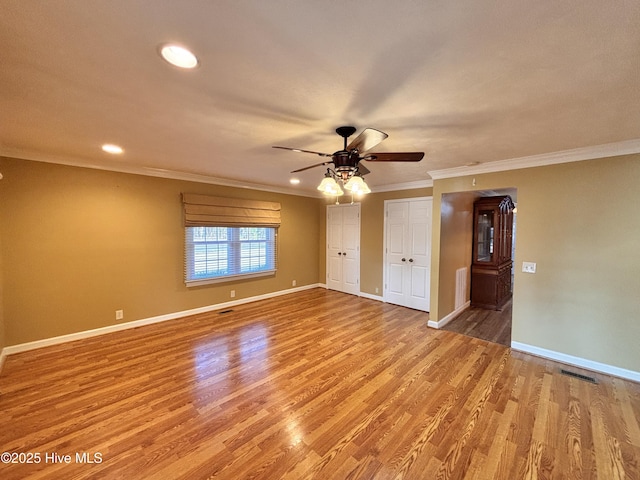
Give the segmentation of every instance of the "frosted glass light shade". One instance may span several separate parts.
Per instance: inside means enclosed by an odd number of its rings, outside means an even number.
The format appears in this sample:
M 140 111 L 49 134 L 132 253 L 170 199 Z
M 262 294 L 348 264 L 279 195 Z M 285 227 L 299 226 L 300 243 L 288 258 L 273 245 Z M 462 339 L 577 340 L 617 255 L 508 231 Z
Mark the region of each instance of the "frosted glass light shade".
M 367 185 L 362 177 L 357 175 L 353 175 L 347 182 L 344 186 L 345 189 L 349 191 L 353 194 L 366 194 L 371 192 L 370 188 Z
M 344 193 L 337 182 L 331 177 L 325 176 L 317 188 L 320 191 L 324 194 L 334 196 L 339 196 Z

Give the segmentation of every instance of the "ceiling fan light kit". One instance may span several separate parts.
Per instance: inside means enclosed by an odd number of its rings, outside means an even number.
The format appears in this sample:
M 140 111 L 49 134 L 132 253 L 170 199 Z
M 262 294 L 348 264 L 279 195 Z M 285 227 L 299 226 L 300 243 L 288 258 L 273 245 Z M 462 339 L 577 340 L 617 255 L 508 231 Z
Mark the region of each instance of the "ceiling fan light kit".
M 324 194 L 330 196 L 340 196 L 344 194 L 344 192 L 338 183 L 329 171 L 327 173 L 317 188 L 320 191 Z
M 349 191 L 353 194 L 358 195 L 367 194 L 371 192 L 370 188 L 368 186 L 365 182 L 363 177 L 359 174 L 355 174 L 344 184 L 344 188 Z
M 336 133 L 342 137 L 344 141 L 343 149 L 331 154 L 289 147 L 273 146 L 273 148 L 283 149 L 303 153 L 308 153 L 331 158 L 330 160 L 292 171 L 291 173 L 295 173 L 319 166 L 325 166 L 333 163 L 333 168 L 328 168 L 324 177 L 317 189 L 326 195 L 339 196 L 345 194 L 337 181 L 342 181 L 345 190 L 357 195 L 371 193 L 370 189 L 365 182 L 363 176 L 371 172 L 364 165 L 360 165 L 361 160 L 372 161 L 378 161 L 413 162 L 422 160 L 424 152 L 391 153 L 387 152 L 363 154 L 388 137 L 386 133 L 370 128 L 365 129 L 347 146 L 347 138 L 355 133 L 356 128 L 352 126 L 341 126 L 336 129 Z

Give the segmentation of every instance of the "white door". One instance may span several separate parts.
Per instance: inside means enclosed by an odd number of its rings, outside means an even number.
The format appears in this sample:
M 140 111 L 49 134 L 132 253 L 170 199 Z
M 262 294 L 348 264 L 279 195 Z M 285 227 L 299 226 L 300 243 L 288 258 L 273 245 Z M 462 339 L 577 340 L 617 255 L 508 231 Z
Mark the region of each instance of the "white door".
M 342 227 L 343 209 L 328 205 L 327 210 L 327 287 L 336 290 L 342 290 L 343 267 L 342 258 Z
M 358 295 L 360 291 L 359 283 L 360 239 L 360 204 L 353 205 L 332 205 L 327 207 L 327 287 L 347 293 Z
M 385 282 L 384 297 L 385 301 L 429 312 L 430 306 L 431 229 L 432 213 L 432 198 L 419 198 L 415 199 L 385 201 Z
M 394 202 L 386 204 L 386 276 L 384 294 L 385 301 L 397 304 L 404 305 L 406 301 L 405 297 L 405 293 L 408 287 L 409 275 L 406 262 L 407 262 L 406 249 L 408 230 L 409 206 L 408 202 Z
M 409 239 L 410 243 L 409 250 L 410 287 L 408 291 L 408 306 L 419 310 L 430 311 L 430 279 L 431 257 L 431 244 L 432 200 L 423 200 L 411 201 L 409 207 Z

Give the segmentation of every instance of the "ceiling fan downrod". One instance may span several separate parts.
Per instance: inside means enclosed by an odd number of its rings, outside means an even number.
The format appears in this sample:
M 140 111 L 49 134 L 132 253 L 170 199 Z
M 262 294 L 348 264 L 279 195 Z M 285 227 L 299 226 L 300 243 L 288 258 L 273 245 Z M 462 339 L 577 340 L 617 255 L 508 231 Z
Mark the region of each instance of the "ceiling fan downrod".
M 347 149 L 347 141 L 348 137 L 349 137 L 355 133 L 356 129 L 355 127 L 351 126 L 342 126 L 337 128 L 336 129 L 336 133 L 344 139 L 344 143 L 343 150 L 346 151 Z

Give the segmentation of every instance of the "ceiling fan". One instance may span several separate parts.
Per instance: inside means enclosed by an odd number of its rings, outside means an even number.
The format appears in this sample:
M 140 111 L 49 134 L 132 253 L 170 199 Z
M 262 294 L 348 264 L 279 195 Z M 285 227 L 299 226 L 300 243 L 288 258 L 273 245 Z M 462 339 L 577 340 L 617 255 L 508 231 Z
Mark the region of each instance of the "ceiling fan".
M 325 178 L 337 178 L 345 182 L 345 188 L 351 190 L 347 185 L 350 180 L 359 177 L 362 184 L 362 176 L 371 172 L 364 166 L 359 163 L 363 160 L 370 161 L 382 161 L 415 162 L 422 160 L 425 152 L 409 152 L 399 153 L 383 152 L 379 153 L 367 152 L 388 137 L 386 133 L 370 128 L 364 129 L 352 142 L 347 145 L 347 139 L 356 132 L 356 128 L 352 126 L 341 126 L 336 129 L 336 133 L 344 139 L 344 148 L 331 154 L 295 148 L 279 146 L 272 146 L 275 148 L 289 150 L 297 152 L 308 153 L 330 158 L 329 160 L 292 171 L 291 173 L 295 173 L 320 166 L 334 164 L 334 169 L 328 168 Z M 326 193 L 336 194 L 334 190 Z

